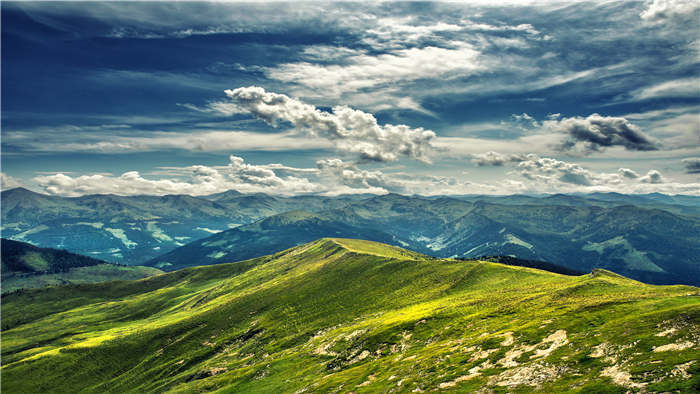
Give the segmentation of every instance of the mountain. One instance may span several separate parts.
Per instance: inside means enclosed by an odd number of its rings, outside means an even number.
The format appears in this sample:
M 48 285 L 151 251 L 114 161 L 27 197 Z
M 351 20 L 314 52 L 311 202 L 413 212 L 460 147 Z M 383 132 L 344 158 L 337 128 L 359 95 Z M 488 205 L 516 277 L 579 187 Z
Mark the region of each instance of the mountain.
M 677 215 L 665 211 L 628 205 L 615 205 L 609 208 L 579 204 L 557 205 L 522 205 L 498 204 L 482 201 L 472 202 L 445 197 L 433 199 L 388 194 L 351 203 L 341 208 L 322 211 L 305 220 L 284 220 L 286 214 L 271 217 L 257 224 L 226 231 L 181 247 L 145 263 L 166 270 L 195 265 L 227 262 L 260 256 L 266 253 L 280 250 L 321 237 L 355 237 L 392 244 L 438 257 L 514 256 L 522 259 L 544 261 L 579 272 L 589 272 L 595 268 L 603 268 L 647 283 L 700 285 L 700 218 Z M 577 196 L 552 196 L 557 200 L 580 200 Z
M 700 389 L 699 341 L 700 289 L 687 286 L 657 286 L 642 284 L 601 269 L 578 277 L 490 262 L 438 259 L 383 244 L 350 239 L 323 239 L 274 254 L 241 262 L 191 268 L 137 281 L 65 286 L 8 295 L 2 298 L 2 360 L 3 391 L 12 392 L 223 392 L 414 392 L 434 390 L 473 391 L 615 392 L 638 391 L 663 392 L 693 392 Z
M 636 279 L 658 284 L 700 284 L 700 197 L 601 193 L 586 195 L 539 195 L 434 197 L 406 196 L 395 194 L 379 196 L 306 196 L 284 197 L 261 194 L 243 194 L 233 191 L 199 197 L 182 195 L 136 196 L 93 195 L 71 198 L 42 195 L 23 188 L 2 192 L 2 232 L 5 237 L 45 247 L 60 248 L 112 262 L 131 264 L 171 262 L 171 268 L 251 258 L 326 236 L 359 237 L 393 244 L 440 257 L 476 257 L 484 255 L 512 255 L 522 259 L 539 260 L 587 272 L 594 268 L 605 268 Z M 206 240 L 211 235 L 250 224 L 265 218 L 297 210 L 318 214 L 320 228 L 310 231 L 311 221 L 301 231 L 298 225 L 279 223 L 264 237 L 257 237 L 256 226 Z
M 268 216 L 301 208 L 313 211 L 341 207 L 353 200 L 344 198 L 332 198 L 319 196 L 275 197 L 262 194 L 247 195 L 232 191 L 201 197 L 196 197 L 185 195 L 141 196 L 91 195 L 72 198 L 45 195 L 20 188 L 2 191 L 2 232 L 4 237 L 35 244 L 44 247 L 59 248 L 117 263 L 138 264 L 190 242 L 227 229 L 250 223 Z
M 219 233 L 201 240 L 190 243 L 145 263 L 147 265 L 170 271 L 196 265 L 216 264 L 248 259 L 264 255 L 272 251 L 282 250 L 328 236 L 341 237 L 369 238 L 378 241 L 393 242 L 395 238 L 390 235 L 370 228 L 359 228 L 319 215 L 304 211 L 292 211 L 282 214 L 272 216 L 257 222 Z
M 119 266 L 89 257 L 75 254 L 62 250 L 36 247 L 30 244 L 6 239 L 2 239 L 0 244 L 2 271 L 2 292 L 6 293 L 20 289 L 43 287 L 53 285 L 77 283 L 93 283 L 105 281 L 137 279 L 162 273 L 162 271 L 150 267 L 132 266 Z

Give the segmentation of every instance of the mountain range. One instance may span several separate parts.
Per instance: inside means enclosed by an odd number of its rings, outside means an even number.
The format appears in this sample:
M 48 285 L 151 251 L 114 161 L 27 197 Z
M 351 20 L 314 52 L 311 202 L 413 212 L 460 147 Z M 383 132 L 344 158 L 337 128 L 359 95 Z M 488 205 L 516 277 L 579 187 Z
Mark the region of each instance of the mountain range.
M 140 280 L 54 287 L 2 296 L 2 391 L 13 392 L 341 392 L 506 391 L 583 392 L 693 392 L 700 389 L 700 324 L 700 289 L 690 286 L 651 286 L 599 269 L 585 275 L 571 276 L 477 260 L 440 259 L 380 243 L 347 239 L 323 239 L 280 252 L 241 262 L 189 268 Z
M 279 214 L 251 224 L 222 232 L 178 248 L 145 263 L 165 270 L 173 270 L 188 266 L 229 262 L 260 256 L 266 251 L 278 251 L 325 236 L 350 237 L 384 242 L 439 257 L 456 257 L 469 258 L 493 255 L 511 255 L 519 258 L 550 262 L 576 271 L 589 272 L 595 268 L 604 268 L 648 283 L 700 285 L 700 221 L 697 217 L 676 215 L 660 209 L 623 205 L 605 208 L 594 205 L 531 205 L 497 204 L 481 201 L 472 202 L 449 198 L 427 199 L 390 194 L 362 200 L 339 208 L 315 213 L 298 211 Z
M 118 263 L 143 264 L 170 270 L 196 265 L 229 262 L 256 257 L 328 236 L 367 239 L 392 244 L 439 257 L 475 257 L 497 255 L 548 262 L 582 272 L 603 268 L 649 283 L 664 284 L 700 284 L 700 197 L 656 194 L 640 195 L 597 193 L 586 195 L 542 195 L 425 197 L 390 194 L 379 196 L 309 196 L 283 197 L 260 194 L 243 194 L 233 191 L 198 197 L 179 195 L 153 196 L 132 196 L 96 195 L 71 198 L 43 195 L 22 188 L 2 192 L 2 236 L 44 247 L 60 248 Z

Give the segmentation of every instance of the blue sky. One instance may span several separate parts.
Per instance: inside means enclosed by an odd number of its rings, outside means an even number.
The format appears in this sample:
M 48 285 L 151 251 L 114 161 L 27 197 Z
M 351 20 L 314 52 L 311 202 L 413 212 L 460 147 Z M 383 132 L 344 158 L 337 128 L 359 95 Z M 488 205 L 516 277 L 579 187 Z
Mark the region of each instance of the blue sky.
M 291 3 L 7 2 L 2 3 L 2 188 L 21 185 L 43 192 L 70 196 L 94 193 L 137 194 L 208 194 L 230 189 L 288 195 L 397 192 L 408 194 L 493 194 L 607 191 L 700 194 L 700 8 L 694 0 L 657 0 L 642 2 L 513 2 L 496 7 L 480 2 Z

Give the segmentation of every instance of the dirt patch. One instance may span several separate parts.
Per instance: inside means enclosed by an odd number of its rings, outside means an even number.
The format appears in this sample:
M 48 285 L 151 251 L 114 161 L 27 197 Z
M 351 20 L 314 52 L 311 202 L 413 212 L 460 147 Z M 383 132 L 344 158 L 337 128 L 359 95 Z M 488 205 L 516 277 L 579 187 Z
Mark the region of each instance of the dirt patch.
M 485 350 L 477 350 L 471 357 L 469 361 L 472 362 L 485 358 L 486 358 L 492 353 L 496 352 L 499 349 L 489 349 Z
M 552 352 L 560 347 L 565 345 L 569 342 L 567 338 L 567 334 L 565 330 L 557 330 L 556 332 L 547 337 L 542 340 L 542 344 L 550 343 L 549 347 L 545 349 L 537 349 L 534 355 L 531 356 L 531 360 L 533 358 L 544 357 L 549 356 Z
M 603 342 L 593 348 L 593 352 L 589 353 L 589 357 L 595 358 L 599 358 L 608 355 L 612 351 L 612 347 L 607 343 Z
M 669 344 L 656 347 L 653 347 L 653 352 L 675 351 L 679 351 L 687 349 L 692 347 L 696 345 L 694 343 L 690 341 L 685 341 L 687 342 L 675 343 Z
M 358 387 L 363 387 L 367 386 L 372 383 L 375 379 L 375 376 L 373 375 L 369 375 L 367 380 L 357 386 Z
M 513 344 L 515 340 L 514 339 L 513 332 L 507 332 L 503 334 L 504 339 L 501 343 L 501 346 L 509 346 Z
M 515 367 L 519 365 L 515 360 L 521 356 L 525 352 L 520 349 L 512 349 L 507 352 L 503 358 L 496 362 L 504 367 L 509 368 Z
M 631 376 L 629 372 L 619 365 L 612 365 L 614 366 L 606 367 L 601 373 L 602 376 L 606 376 L 611 378 L 615 384 L 621 386 L 631 388 L 641 388 L 645 387 L 646 383 L 637 383 L 631 380 Z
M 555 366 L 548 364 L 535 363 L 535 364 L 510 369 L 493 378 L 491 382 L 499 386 L 508 387 L 513 387 L 522 385 L 533 386 L 538 386 L 544 382 L 553 380 L 557 378 L 567 371 L 567 368 L 563 366 Z
M 689 368 L 694 364 L 694 361 L 689 361 L 689 362 L 682 364 L 676 365 L 672 371 L 671 372 L 671 376 L 675 377 L 679 377 L 683 379 L 689 379 L 692 377 L 691 376 L 688 372 Z
M 471 373 L 468 375 L 461 376 L 451 381 L 447 382 L 440 383 L 438 387 L 442 389 L 453 387 L 454 387 L 460 382 L 469 380 L 482 374 L 477 371 L 475 373 Z
M 656 334 L 655 335 L 655 336 L 660 337 L 664 337 L 674 333 L 679 330 L 678 329 L 674 327 L 672 327 Z

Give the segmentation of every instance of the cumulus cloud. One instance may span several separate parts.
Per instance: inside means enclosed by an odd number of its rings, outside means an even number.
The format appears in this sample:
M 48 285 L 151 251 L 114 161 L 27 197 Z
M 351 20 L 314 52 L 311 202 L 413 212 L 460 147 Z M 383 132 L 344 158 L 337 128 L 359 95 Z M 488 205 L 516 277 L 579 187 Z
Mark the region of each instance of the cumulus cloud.
M 518 154 L 503 154 L 493 151 L 489 151 L 484 153 L 472 155 L 472 162 L 480 167 L 485 166 L 502 166 L 508 163 L 515 162 L 519 162 L 525 160 L 525 156 Z
M 658 143 L 648 136 L 637 126 L 631 123 L 626 118 L 603 116 L 595 113 L 585 118 L 581 117 L 575 117 L 547 120 L 543 122 L 543 129 L 551 132 L 564 134 L 566 137 L 559 147 L 563 151 L 574 151 L 579 150 L 586 154 L 614 146 L 622 146 L 628 150 L 641 151 L 659 150 Z
M 692 174 L 700 174 L 700 157 L 697 157 L 693 158 L 688 158 L 681 160 L 684 165 L 687 173 Z
M 675 18 L 692 19 L 694 15 L 700 8 L 700 4 L 695 0 L 654 0 L 649 3 L 647 8 L 640 13 L 640 16 L 643 20 L 651 22 L 657 22 Z
M 664 180 L 660 172 L 656 170 L 650 170 L 646 175 L 640 178 L 640 182 L 647 183 L 655 184 L 659 184 L 664 183 Z
M 665 182 L 658 170 L 650 170 L 646 175 L 641 177 L 633 170 L 620 167 L 616 173 L 604 173 L 592 171 L 583 167 L 579 164 L 567 162 L 551 158 L 541 157 L 534 154 L 528 154 L 524 160 L 517 164 L 518 174 L 529 180 L 550 187 L 561 187 L 567 185 L 574 185 L 588 187 L 615 187 L 622 191 L 629 185 L 642 183 L 659 184 Z
M 275 126 L 282 121 L 290 122 L 297 129 L 312 135 L 333 141 L 339 150 L 358 154 L 364 160 L 387 162 L 397 160 L 401 155 L 424 162 L 430 162 L 429 155 L 433 149 L 431 142 L 436 136 L 434 132 L 420 128 L 411 128 L 405 125 L 379 125 L 373 115 L 344 106 L 334 106 L 331 112 L 322 111 L 311 105 L 284 95 L 266 91 L 262 88 L 251 86 L 224 91 L 236 105 L 269 124 Z
M 275 165 L 260 166 L 247 163 L 240 157 L 231 156 L 229 164 L 223 167 L 213 167 L 198 165 L 173 169 L 164 172 L 183 176 L 169 179 L 150 179 L 143 177 L 138 171 L 130 171 L 118 176 L 100 174 L 72 177 L 61 173 L 32 178 L 48 193 L 66 196 L 78 196 L 88 194 L 107 194 L 128 195 L 149 194 L 154 195 L 177 194 L 204 195 L 234 189 L 248 193 L 263 192 L 285 195 L 323 192 L 323 187 L 304 177 L 290 176 L 279 176 L 274 169 Z
M 0 188 L 1 190 L 5 190 L 23 186 L 22 185 L 21 182 L 15 178 L 6 174 L 4 172 L 0 173 Z
M 636 172 L 630 169 L 624 168 L 619 168 L 618 170 L 618 174 L 619 174 L 623 177 L 629 179 L 635 179 L 639 178 L 639 174 Z

